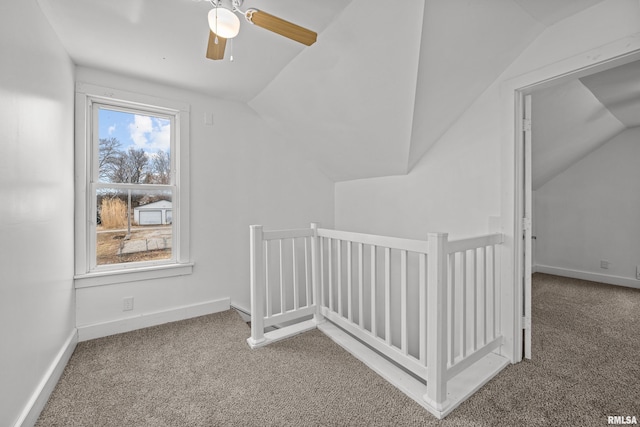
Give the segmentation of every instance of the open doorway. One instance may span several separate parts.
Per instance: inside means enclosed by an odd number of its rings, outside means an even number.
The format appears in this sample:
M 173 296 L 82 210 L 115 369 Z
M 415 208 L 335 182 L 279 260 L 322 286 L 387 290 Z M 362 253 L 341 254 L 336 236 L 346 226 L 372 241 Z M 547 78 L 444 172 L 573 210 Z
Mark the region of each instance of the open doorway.
M 636 220 L 640 207 L 640 169 L 636 166 L 640 153 L 640 64 L 637 58 L 626 57 L 539 83 L 518 91 L 517 127 L 522 133 L 516 137 L 516 144 L 521 144 L 518 156 L 521 160 L 518 181 L 522 186 L 517 209 L 522 222 L 518 224 L 523 240 L 516 252 L 516 258 L 521 255 L 522 264 L 518 270 L 522 281 L 522 299 L 523 353 L 525 357 L 531 357 L 531 274 L 535 272 L 631 287 L 640 288 L 640 222 Z
M 627 123 L 622 111 L 634 111 L 640 92 L 628 82 L 620 88 L 620 98 L 614 101 L 599 91 L 608 79 L 619 85 L 626 75 L 640 74 L 639 56 L 635 54 L 591 67 L 565 70 L 514 86 L 516 95 L 515 134 L 515 194 L 514 237 L 516 283 L 521 284 L 520 314 L 525 332 L 519 345 L 522 354 L 526 354 L 527 334 L 533 358 L 527 365 L 527 370 L 545 379 L 545 390 L 528 389 L 527 402 L 542 400 L 547 409 L 549 399 L 560 399 L 576 413 L 575 424 L 590 424 L 599 416 L 606 422 L 621 413 L 634 422 L 640 408 L 637 390 L 632 386 L 640 380 L 637 363 L 640 291 L 631 286 L 636 284 L 636 265 L 640 263 L 640 247 L 633 246 L 640 238 L 640 228 L 636 224 L 640 207 L 640 172 L 635 164 L 640 157 L 640 126 Z M 527 136 L 525 98 L 531 96 L 531 130 Z M 525 290 L 527 268 L 535 272 L 533 286 Z M 531 201 L 531 211 L 526 210 L 527 196 Z M 528 237 L 524 218 L 531 224 Z M 625 286 L 614 286 L 597 282 L 612 283 Z
M 531 148 L 533 225 L 536 249 L 532 254 L 533 271 L 624 286 L 639 287 L 638 268 L 640 261 L 640 223 L 637 219 L 640 211 L 640 169 L 637 165 L 640 158 L 640 83 L 640 60 L 532 92 L 532 144 Z

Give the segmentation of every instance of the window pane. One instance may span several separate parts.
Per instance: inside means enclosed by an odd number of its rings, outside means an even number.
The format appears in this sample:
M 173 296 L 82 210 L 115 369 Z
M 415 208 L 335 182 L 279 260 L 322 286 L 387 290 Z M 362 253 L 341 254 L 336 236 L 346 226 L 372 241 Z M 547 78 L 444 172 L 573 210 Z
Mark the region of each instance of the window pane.
M 98 112 L 98 181 L 105 183 L 136 183 L 169 184 L 171 175 L 170 147 L 171 135 L 171 121 L 167 118 L 115 110 L 99 107 Z
M 96 260 L 97 266 L 112 264 L 172 259 L 172 190 L 135 190 L 100 188 L 97 194 Z

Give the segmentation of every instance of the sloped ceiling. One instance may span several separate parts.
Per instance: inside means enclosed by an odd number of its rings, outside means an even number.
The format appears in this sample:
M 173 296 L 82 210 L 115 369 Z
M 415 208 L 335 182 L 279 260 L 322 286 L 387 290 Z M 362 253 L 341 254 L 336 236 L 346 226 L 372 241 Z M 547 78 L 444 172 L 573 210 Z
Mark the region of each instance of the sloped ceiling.
M 537 190 L 556 176 L 609 141 L 618 134 L 628 129 L 640 126 L 640 61 L 636 61 L 565 83 L 547 88 L 533 93 L 532 130 L 532 155 L 533 189 Z
M 100 69 L 193 90 L 216 97 L 246 102 L 253 97 L 295 57 L 304 50 L 314 50 L 316 45 L 308 47 L 250 24 L 241 18 L 241 31 L 233 41 L 234 60 L 213 61 L 205 58 L 209 32 L 207 15 L 212 6 L 208 1 L 174 0 L 37 0 L 43 11 L 74 62 L 79 65 Z M 241 9 L 257 8 L 321 33 L 350 2 L 350 0 L 268 0 L 246 0 Z
M 534 1 L 528 0 L 514 0 L 515 2 L 537 20 L 546 26 L 552 25 L 568 17 L 577 13 L 602 1 L 603 0 L 566 0 L 562 1 L 554 0 L 538 0 Z
M 422 26 L 423 1 L 408 2 L 401 8 L 394 9 L 393 31 L 388 31 L 389 3 L 384 0 L 354 0 L 323 34 L 323 41 L 314 52 L 304 52 L 292 61 L 249 105 L 273 126 L 310 154 L 331 178 L 338 180 L 405 173 L 410 139 Z
M 318 43 L 307 47 L 244 22 L 239 35 L 233 43 L 235 61 L 212 61 L 205 58 L 208 31 L 206 15 L 211 6 L 205 1 L 181 0 L 37 0 L 73 60 L 77 64 L 189 89 L 216 97 L 246 102 L 275 129 L 314 159 L 330 178 L 336 181 L 407 173 L 477 98 L 545 27 L 595 4 L 600 0 L 491 0 L 481 2 L 464 0 L 423 0 L 403 2 L 401 8 L 383 0 L 247 0 L 242 8 L 256 7 L 319 32 Z
M 379 29 L 388 28 L 388 2 L 380 1 L 354 0 L 323 33 L 323 43 L 313 52 L 303 52 L 248 104 L 284 136 L 289 138 L 315 159 L 328 176 L 337 181 L 407 173 L 477 98 L 546 26 L 599 1 L 570 0 L 533 5 L 538 0 L 506 0 L 483 2 L 430 0 L 410 3 L 394 11 L 394 22 L 402 23 L 383 34 Z
M 607 111 L 617 118 L 626 128 L 630 128 L 640 126 L 640 62 L 632 62 L 606 71 L 582 78 L 581 81 L 593 94 L 602 104 L 601 112 L 604 114 Z
M 532 186 L 535 191 L 557 175 L 625 129 L 625 125 L 606 109 L 588 88 L 576 79 L 564 84 L 535 92 L 532 96 L 532 172 L 533 170 Z
M 404 173 L 410 170 L 477 98 L 506 68 L 545 27 L 513 1 L 476 2 L 451 1 L 426 1 L 419 73 L 411 139 L 405 143 L 410 144 L 409 157 L 406 161 Z

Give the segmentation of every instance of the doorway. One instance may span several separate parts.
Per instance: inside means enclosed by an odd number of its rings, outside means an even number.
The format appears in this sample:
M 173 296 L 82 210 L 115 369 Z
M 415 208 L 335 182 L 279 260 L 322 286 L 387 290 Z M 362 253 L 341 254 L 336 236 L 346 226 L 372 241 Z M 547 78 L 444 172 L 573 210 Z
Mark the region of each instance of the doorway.
M 513 172 L 512 178 L 515 185 L 513 192 L 514 196 L 513 215 L 510 220 L 514 230 L 513 253 L 513 280 L 517 284 L 514 300 L 514 361 L 532 357 L 531 346 L 531 281 L 533 262 L 532 228 L 535 221 L 533 203 L 533 195 L 535 186 L 540 184 L 535 176 L 536 166 L 533 160 L 532 143 L 535 148 L 535 110 L 535 95 L 556 87 L 570 87 L 571 83 L 605 71 L 632 63 L 640 59 L 638 50 L 621 55 L 612 55 L 609 59 L 596 63 L 581 65 L 578 61 L 573 64 L 556 64 L 506 83 L 508 90 L 512 90 L 515 107 L 513 114 L 515 143 L 512 148 L 515 161 L 513 167 L 506 173 Z M 546 177 L 541 181 L 551 179 L 556 171 L 545 171 Z M 502 224 L 510 225 L 508 220 Z

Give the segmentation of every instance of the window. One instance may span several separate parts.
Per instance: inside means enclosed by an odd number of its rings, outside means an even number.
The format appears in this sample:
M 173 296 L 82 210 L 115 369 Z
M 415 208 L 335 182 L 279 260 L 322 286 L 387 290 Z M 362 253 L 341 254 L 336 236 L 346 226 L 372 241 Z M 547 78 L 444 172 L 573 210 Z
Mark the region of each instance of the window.
M 188 129 L 189 117 L 188 107 L 174 102 L 78 83 L 76 105 L 76 169 L 83 172 L 84 179 L 76 179 L 76 287 L 83 287 L 189 273 L 191 269 L 188 251 L 188 179 L 182 175 L 188 170 Z

